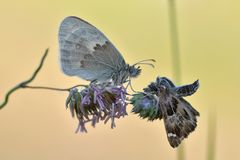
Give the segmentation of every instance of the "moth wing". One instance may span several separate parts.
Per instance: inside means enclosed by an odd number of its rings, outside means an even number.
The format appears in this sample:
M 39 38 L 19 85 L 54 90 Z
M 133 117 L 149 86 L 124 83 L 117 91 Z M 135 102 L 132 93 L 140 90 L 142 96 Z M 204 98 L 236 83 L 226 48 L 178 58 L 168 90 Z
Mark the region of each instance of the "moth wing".
M 194 131 L 197 125 L 197 121 L 196 117 L 199 116 L 199 112 L 192 107 L 191 104 L 182 98 L 174 97 L 175 96 L 170 96 L 168 101 L 164 104 L 164 115 L 163 117 L 168 140 L 171 146 L 175 148 L 176 147 L 180 144 L 182 140 L 188 136 L 192 131 Z
M 174 91 L 178 97 L 180 97 L 189 96 L 195 93 L 199 87 L 200 83 L 199 85 L 199 80 L 196 80 L 194 83 L 187 85 L 176 87 L 175 86 Z
M 61 23 L 58 36 L 59 36 L 60 59 L 61 67 L 64 73 L 70 76 L 78 76 L 83 79 L 91 81 L 96 80 L 101 81 L 105 80 L 110 79 L 113 73 L 118 71 L 118 70 L 126 65 L 124 60 L 122 56 L 112 43 L 108 40 L 104 34 L 95 27 L 87 22 L 77 17 L 67 17 Z

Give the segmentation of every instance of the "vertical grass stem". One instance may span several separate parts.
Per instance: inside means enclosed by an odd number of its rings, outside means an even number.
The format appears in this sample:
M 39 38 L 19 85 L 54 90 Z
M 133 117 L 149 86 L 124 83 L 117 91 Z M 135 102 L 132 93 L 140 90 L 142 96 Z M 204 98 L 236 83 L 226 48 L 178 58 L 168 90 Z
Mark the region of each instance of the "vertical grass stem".
M 179 42 L 178 35 L 177 22 L 176 5 L 176 0 L 168 0 L 169 20 L 170 31 L 171 49 L 172 55 L 173 73 L 173 77 L 177 84 L 180 84 L 181 82 L 181 76 L 180 59 Z M 183 160 L 185 159 L 184 144 L 182 143 L 179 147 L 177 151 L 177 159 L 179 160 Z
M 216 141 L 216 117 L 217 119 L 215 111 L 211 108 L 210 109 L 208 120 L 208 133 L 207 146 L 208 144 L 207 150 L 208 148 L 207 153 L 207 160 L 213 160 L 215 159 Z

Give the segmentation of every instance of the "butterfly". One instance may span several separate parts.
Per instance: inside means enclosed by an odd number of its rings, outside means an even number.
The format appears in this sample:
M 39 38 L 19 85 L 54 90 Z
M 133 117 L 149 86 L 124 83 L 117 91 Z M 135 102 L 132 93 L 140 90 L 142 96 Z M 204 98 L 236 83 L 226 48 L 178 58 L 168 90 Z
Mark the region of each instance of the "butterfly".
M 100 82 L 112 81 L 116 85 L 120 85 L 128 81 L 131 82 L 129 78 L 134 78 L 138 76 L 141 72 L 140 67 L 135 65 L 143 64 L 153 65 L 145 62 L 156 61 L 152 59 L 147 59 L 134 64 L 134 65 L 130 65 L 126 63 L 123 57 L 113 44 L 112 44 L 104 34 L 95 27 L 87 22 L 77 17 L 70 16 L 65 18 L 62 22 L 60 26 L 58 37 L 59 37 L 60 57 L 61 67 L 63 71 L 66 75 L 73 76 L 77 76 L 88 81 L 95 82 Z
M 190 103 L 187 102 L 183 97 L 189 96 L 195 93 L 199 87 L 199 82 L 198 80 L 191 84 L 182 86 L 175 86 L 172 81 L 165 77 L 157 77 L 156 81 L 151 83 L 148 87 L 144 88 L 144 92 L 135 94 L 131 100 L 133 106 L 132 112 L 139 114 L 139 116 L 143 118 L 147 118 L 152 121 L 158 119 L 163 119 L 165 126 L 166 131 L 168 140 L 171 146 L 174 148 L 178 146 L 184 138 L 188 137 L 191 132 L 194 131 L 197 125 L 197 119 L 196 117 L 200 115 L 198 111 L 193 108 Z

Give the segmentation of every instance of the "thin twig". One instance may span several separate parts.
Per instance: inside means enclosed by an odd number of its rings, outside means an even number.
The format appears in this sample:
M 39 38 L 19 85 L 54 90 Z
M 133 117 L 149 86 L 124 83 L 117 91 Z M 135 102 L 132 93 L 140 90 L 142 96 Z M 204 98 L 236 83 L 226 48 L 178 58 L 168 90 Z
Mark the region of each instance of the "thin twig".
M 58 88 L 49 87 L 39 86 L 29 86 L 28 84 L 34 80 L 41 69 L 44 63 L 44 59 L 45 60 L 49 50 L 47 48 L 41 60 L 39 65 L 32 75 L 29 79 L 20 83 L 8 91 L 3 102 L 0 106 L 0 109 L 2 109 L 8 102 L 10 95 L 17 90 L 21 88 L 38 89 L 43 89 L 59 91 L 69 91 L 74 88 L 81 86 L 86 87 L 86 85 L 78 85 L 68 88 L 64 89 Z
M 17 85 L 15 87 L 8 91 L 3 102 L 0 106 L 0 109 L 2 109 L 8 102 L 10 95 L 17 90 L 21 88 L 22 88 L 35 79 L 35 78 L 42 67 L 45 59 L 48 53 L 48 49 L 47 48 L 43 56 L 39 65 L 36 70 L 35 70 L 33 74 L 28 80 L 24 81 Z
M 76 85 L 72 87 L 68 88 L 56 88 L 52 87 L 38 86 L 30 86 L 26 85 L 28 86 L 23 86 L 23 88 L 34 89 L 44 89 L 48 90 L 63 91 L 68 91 L 68 92 L 72 89 L 78 87 L 87 87 L 87 85 Z

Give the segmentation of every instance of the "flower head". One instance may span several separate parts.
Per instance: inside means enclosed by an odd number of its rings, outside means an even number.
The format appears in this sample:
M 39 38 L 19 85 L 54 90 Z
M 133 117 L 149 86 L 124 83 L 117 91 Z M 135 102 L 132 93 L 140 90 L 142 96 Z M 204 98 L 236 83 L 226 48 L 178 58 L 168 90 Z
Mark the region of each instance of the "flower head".
M 158 98 L 156 97 L 152 94 L 140 93 L 136 93 L 138 94 L 134 94 L 131 100 L 131 104 L 133 104 L 133 107 L 132 112 L 139 115 L 142 118 L 148 118 L 148 120 L 152 121 L 156 119 L 161 119 L 162 117 L 160 106 L 160 104 L 158 102 Z
M 127 93 L 125 88 L 122 86 L 115 86 L 108 84 L 97 84 L 91 83 L 89 86 L 83 89 L 79 90 L 75 88 L 71 90 L 67 99 L 66 104 L 67 108 L 69 108 L 73 117 L 77 117 L 79 121 L 79 124 L 76 132 L 87 132 L 85 125 L 87 122 L 91 122 L 91 123 L 94 128 L 97 122 L 102 121 L 106 124 L 110 118 L 111 120 L 111 128 L 115 128 L 115 118 L 123 117 L 127 115 L 126 108 L 127 104 L 126 101 L 126 97 Z

